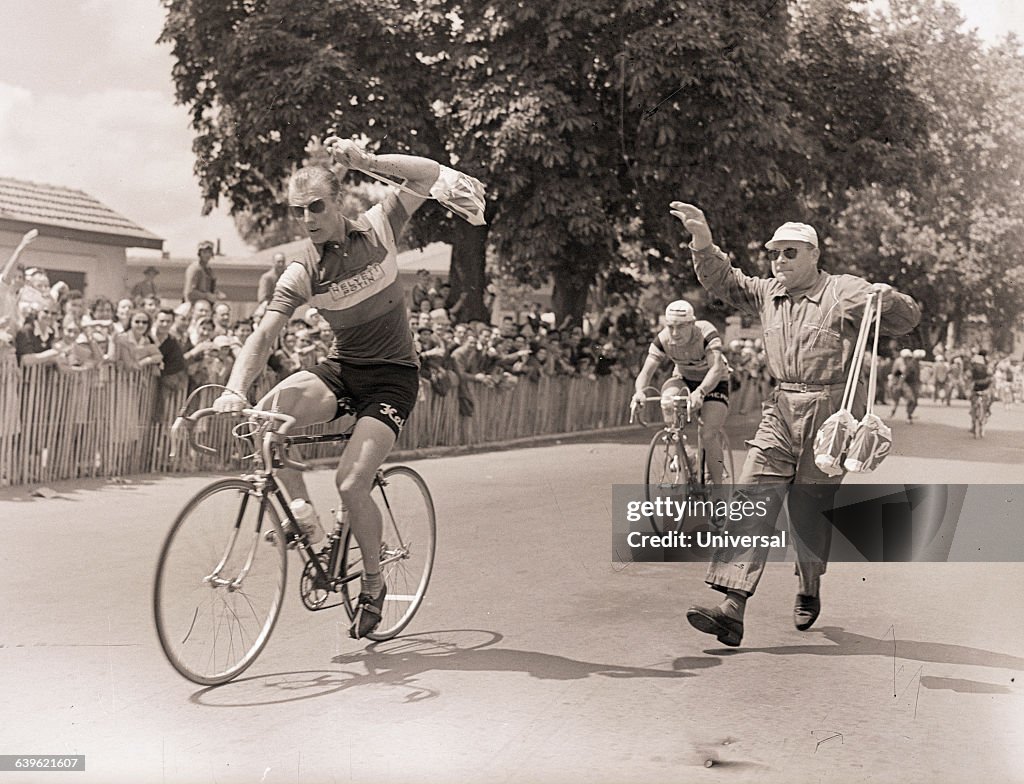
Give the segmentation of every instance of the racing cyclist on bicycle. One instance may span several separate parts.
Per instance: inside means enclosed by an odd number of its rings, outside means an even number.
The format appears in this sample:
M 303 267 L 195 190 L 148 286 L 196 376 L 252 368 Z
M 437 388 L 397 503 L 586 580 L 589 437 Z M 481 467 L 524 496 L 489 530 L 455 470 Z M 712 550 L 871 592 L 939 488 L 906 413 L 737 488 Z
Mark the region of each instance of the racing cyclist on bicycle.
M 728 412 L 729 400 L 729 369 L 722 352 L 722 341 L 715 326 L 709 322 L 696 319 L 692 304 L 678 299 L 667 306 L 664 318 L 665 325 L 650 345 L 647 358 L 635 382 L 634 405 L 644 405 L 645 391 L 658 368 L 668 359 L 674 363 L 674 373 L 661 387 L 661 408 L 666 425 L 673 426 L 676 416 L 674 398 L 685 384 L 689 391 L 692 409 L 701 412 L 699 428 L 707 459 L 707 465 L 713 484 L 721 486 L 723 479 L 722 429 Z
M 987 422 L 991 412 L 992 395 L 991 390 L 992 374 L 988 365 L 986 349 L 980 349 L 971 357 L 966 374 L 971 381 L 972 387 L 972 395 L 981 395 L 983 401 L 982 416 L 982 423 Z M 970 430 L 973 432 L 973 416 Z
M 301 222 L 309 240 L 280 276 L 264 316 L 239 353 L 227 385 L 228 390 L 213 404 L 218 411 L 238 411 L 246 406 L 245 392 L 265 365 L 277 338 L 299 306 L 309 301 L 331 325 L 335 339 L 329 357 L 314 367 L 288 376 L 259 401 L 257 409 L 275 409 L 295 417 L 299 427 L 328 422 L 353 411 L 358 420 L 339 463 L 335 481 L 345 513 L 363 557 L 363 577 L 351 637 L 362 638 L 379 625 L 386 589 L 380 573 L 382 515 L 370 495 L 376 472 L 393 446 L 415 402 L 419 388 L 418 361 L 397 266 L 397 241 L 410 216 L 422 204 L 442 170 L 437 162 L 413 155 L 370 155 L 352 141 L 330 137 L 324 144 L 335 162 L 405 182 L 405 188 L 395 191 L 353 221 L 342 215 L 340 179 L 332 170 L 317 166 L 301 168 L 292 175 L 288 188 L 289 211 Z M 278 475 L 291 499 L 309 499 L 301 472 L 283 468 Z M 318 522 L 302 528 L 313 541 L 323 535 Z

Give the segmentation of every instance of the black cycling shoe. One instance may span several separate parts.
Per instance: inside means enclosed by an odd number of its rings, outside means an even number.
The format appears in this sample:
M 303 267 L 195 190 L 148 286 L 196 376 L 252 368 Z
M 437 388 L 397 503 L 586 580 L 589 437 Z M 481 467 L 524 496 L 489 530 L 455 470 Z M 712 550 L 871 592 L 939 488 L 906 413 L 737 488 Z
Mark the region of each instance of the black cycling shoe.
M 387 592 L 385 584 L 376 598 L 366 593 L 359 594 L 356 610 L 350 629 L 350 636 L 354 639 L 360 639 L 371 633 L 379 626 L 382 616 L 382 610 Z

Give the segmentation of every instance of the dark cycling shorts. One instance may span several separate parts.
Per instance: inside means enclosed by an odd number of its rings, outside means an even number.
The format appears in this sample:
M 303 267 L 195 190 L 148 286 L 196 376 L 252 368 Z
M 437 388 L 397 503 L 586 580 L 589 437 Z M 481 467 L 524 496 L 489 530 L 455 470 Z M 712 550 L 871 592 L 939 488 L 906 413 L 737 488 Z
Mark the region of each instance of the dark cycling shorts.
M 325 383 L 337 400 L 336 419 L 342 416 L 354 414 L 357 418 L 370 417 L 378 420 L 389 426 L 398 436 L 416 402 L 419 386 L 418 368 L 390 363 L 356 364 L 328 359 L 308 370 Z
M 702 382 L 685 379 L 679 376 L 671 376 L 663 385 L 661 390 L 663 394 L 669 390 L 679 390 L 684 382 L 690 392 L 694 391 Z M 717 401 L 729 406 L 729 384 L 727 379 L 722 381 L 710 392 L 704 397 L 705 401 Z

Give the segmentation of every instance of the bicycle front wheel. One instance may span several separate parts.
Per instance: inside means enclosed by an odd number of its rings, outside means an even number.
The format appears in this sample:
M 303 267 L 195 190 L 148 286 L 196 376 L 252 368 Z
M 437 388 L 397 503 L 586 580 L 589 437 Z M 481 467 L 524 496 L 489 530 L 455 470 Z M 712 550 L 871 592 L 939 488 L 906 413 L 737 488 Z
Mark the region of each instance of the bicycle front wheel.
M 426 484 L 417 472 L 405 466 L 393 466 L 382 471 L 371 493 L 382 515 L 381 574 L 388 590 L 379 627 L 367 637 L 376 641 L 391 639 L 406 627 L 423 601 L 433 568 L 436 546 L 436 523 L 433 502 Z M 349 529 L 343 547 L 343 574 L 351 574 L 363 568 L 359 550 Z M 358 588 L 354 581 L 343 584 L 342 595 L 349 616 L 353 617 L 358 596 Z
M 645 469 L 645 499 L 649 502 L 667 498 L 682 502 L 687 499 L 693 479 L 690 475 L 689 468 L 680 435 L 664 429 L 655 433 L 650 443 L 647 455 Z M 655 514 L 647 516 L 652 529 L 657 534 L 681 530 L 683 526 L 683 519 L 676 520 L 672 515 Z
M 727 489 L 731 489 L 736 483 L 736 478 L 734 461 L 730 444 L 729 439 L 724 430 L 719 432 L 720 445 L 723 462 L 722 467 L 723 471 L 722 486 Z
M 261 497 L 253 483 L 239 479 L 227 479 L 213 483 L 194 496 L 180 512 L 166 538 L 159 557 L 153 595 L 154 615 L 160 644 L 169 661 L 182 676 L 201 685 L 217 685 L 229 681 L 250 666 L 266 644 L 280 612 L 285 589 L 287 562 L 279 513 L 269 498 Z M 275 536 L 264 536 L 271 529 Z

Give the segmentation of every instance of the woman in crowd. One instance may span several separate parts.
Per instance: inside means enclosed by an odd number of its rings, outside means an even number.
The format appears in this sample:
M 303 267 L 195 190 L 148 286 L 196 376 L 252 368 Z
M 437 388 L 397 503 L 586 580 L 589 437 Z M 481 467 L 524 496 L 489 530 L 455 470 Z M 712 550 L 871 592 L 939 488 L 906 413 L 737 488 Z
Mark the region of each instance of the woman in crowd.
M 135 310 L 130 313 L 128 321 L 128 330 L 118 335 L 115 339 L 117 365 L 131 369 L 152 368 L 154 372 L 158 372 L 162 364 L 162 355 L 158 348 L 149 335 L 152 324 L 149 314 L 142 310 Z
M 122 334 L 130 331 L 130 322 L 132 315 L 134 305 L 131 299 L 124 298 L 119 301 L 117 305 L 115 316 L 114 330 L 116 335 Z

